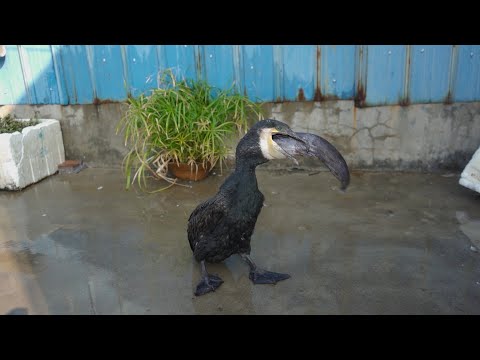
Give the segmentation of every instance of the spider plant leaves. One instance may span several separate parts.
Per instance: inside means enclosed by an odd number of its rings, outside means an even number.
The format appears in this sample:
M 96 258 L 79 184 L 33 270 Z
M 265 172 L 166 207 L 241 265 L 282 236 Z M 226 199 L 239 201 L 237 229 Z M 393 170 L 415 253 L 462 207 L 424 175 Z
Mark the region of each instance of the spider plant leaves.
M 141 189 L 147 186 L 147 175 L 166 180 L 172 184 L 177 180 L 167 177 L 167 162 L 187 163 L 194 169 L 201 164 L 205 167 L 208 162 L 212 168 L 218 163 L 222 164 L 231 149 L 227 144 L 231 144 L 233 139 L 243 136 L 248 128 L 249 120 L 262 119 L 261 104 L 251 101 L 248 97 L 235 92 L 234 87 L 225 90 L 213 87 L 203 80 L 179 80 L 175 78 L 172 71 L 168 70 L 159 75 L 159 86 L 148 95 L 142 94 L 136 98 L 129 97 L 127 110 L 117 126 L 117 133 L 122 133 L 125 144 L 129 150 L 124 159 L 123 164 L 127 190 L 136 182 Z

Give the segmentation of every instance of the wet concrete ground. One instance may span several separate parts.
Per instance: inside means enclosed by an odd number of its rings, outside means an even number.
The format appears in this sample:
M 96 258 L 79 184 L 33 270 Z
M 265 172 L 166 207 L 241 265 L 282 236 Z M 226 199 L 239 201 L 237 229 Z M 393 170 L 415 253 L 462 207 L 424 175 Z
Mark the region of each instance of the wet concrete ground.
M 248 267 L 235 255 L 223 263 L 208 266 L 209 271 L 222 277 L 225 282 L 216 292 L 197 298 L 192 294 L 200 276 L 199 265 L 193 260 L 186 236 L 186 224 L 189 214 L 198 203 L 215 193 L 225 176 L 212 176 L 190 188 L 177 187 L 154 194 L 123 190 L 124 181 L 120 170 L 86 169 L 78 174 L 53 176 L 18 193 L 0 192 L 0 313 L 57 314 L 480 314 L 480 255 L 472 245 L 480 232 L 480 227 L 468 226 L 480 218 L 479 194 L 458 185 L 458 175 L 379 173 L 353 173 L 350 189 L 344 195 L 337 190 L 338 184 L 330 173 L 324 172 L 311 176 L 306 172 L 257 171 L 259 186 L 266 198 L 252 241 L 252 257 L 261 266 L 273 271 L 289 273 L 293 277 L 276 285 L 253 285 L 248 278 Z

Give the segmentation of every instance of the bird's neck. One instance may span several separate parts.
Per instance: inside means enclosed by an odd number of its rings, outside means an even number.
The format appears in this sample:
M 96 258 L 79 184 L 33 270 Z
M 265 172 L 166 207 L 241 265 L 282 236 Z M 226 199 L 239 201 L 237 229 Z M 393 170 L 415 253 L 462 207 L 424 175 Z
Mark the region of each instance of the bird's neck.
M 257 182 L 255 170 L 257 165 L 253 164 L 243 163 L 239 163 L 238 165 L 237 163 L 234 173 L 236 178 L 241 182 L 245 184 L 245 186 L 257 188 Z
M 242 173 L 243 174 L 247 174 L 252 176 L 255 177 L 255 173 L 256 167 L 260 164 L 258 164 L 254 162 L 241 161 L 237 161 L 235 167 L 235 172 L 238 174 Z
M 244 163 L 237 163 L 235 169 L 229 176 L 224 183 L 221 188 L 228 191 L 232 191 L 234 189 L 237 194 L 242 194 L 246 195 L 258 190 L 258 186 L 255 171 L 256 165 L 252 165 Z

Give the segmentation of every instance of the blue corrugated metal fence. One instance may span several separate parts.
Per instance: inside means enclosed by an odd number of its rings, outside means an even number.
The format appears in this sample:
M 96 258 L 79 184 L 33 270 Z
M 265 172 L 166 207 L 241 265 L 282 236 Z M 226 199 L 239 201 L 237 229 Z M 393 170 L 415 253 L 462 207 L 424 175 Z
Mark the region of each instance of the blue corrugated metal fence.
M 158 75 L 163 69 L 171 68 L 177 76 L 189 78 L 204 78 L 213 85 L 223 88 L 234 86 L 254 100 L 267 101 L 305 101 L 329 99 L 355 99 L 359 106 L 420 103 L 480 101 L 480 45 L 474 45 L 292 45 L 7 45 L 7 56 L 0 60 L 0 104 L 87 104 L 105 101 L 123 101 L 130 95 L 135 96 L 158 86 Z

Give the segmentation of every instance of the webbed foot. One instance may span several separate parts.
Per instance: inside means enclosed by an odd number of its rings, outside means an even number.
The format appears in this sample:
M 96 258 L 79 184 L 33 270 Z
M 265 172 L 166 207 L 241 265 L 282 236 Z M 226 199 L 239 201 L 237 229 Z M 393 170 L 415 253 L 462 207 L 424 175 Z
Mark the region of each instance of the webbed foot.
M 280 281 L 290 278 L 290 274 L 285 274 L 272 272 L 260 269 L 257 268 L 257 269 L 250 271 L 249 277 L 251 281 L 255 284 L 275 284 Z
M 221 278 L 215 275 L 208 274 L 205 265 L 205 261 L 201 261 L 201 265 L 202 279 L 198 284 L 195 291 L 195 295 L 198 296 L 203 295 L 209 292 L 215 291 L 223 282 Z

